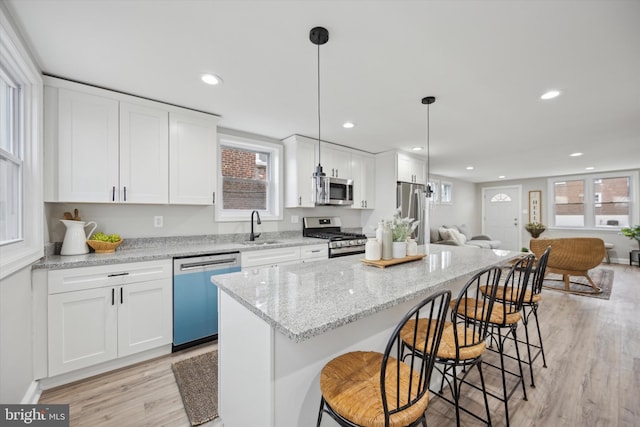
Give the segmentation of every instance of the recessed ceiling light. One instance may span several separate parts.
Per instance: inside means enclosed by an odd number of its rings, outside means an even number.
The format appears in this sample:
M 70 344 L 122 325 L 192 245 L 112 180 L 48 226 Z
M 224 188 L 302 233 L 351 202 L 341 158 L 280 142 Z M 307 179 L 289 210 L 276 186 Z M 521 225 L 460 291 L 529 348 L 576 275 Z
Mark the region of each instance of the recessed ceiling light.
M 561 92 L 557 90 L 551 90 L 545 93 L 540 96 L 540 99 L 545 100 L 549 100 L 555 98 L 560 95 Z
M 504 179 L 507 177 L 503 175 L 500 176 L 498 176 L 498 179 Z
M 422 151 L 424 148 L 420 146 L 415 146 L 417 147 L 413 147 L 412 150 L 415 151 Z
M 583 153 L 579 152 L 574 152 L 576 153 L 572 153 L 571 152 L 570 157 L 578 157 L 583 155 Z
M 589 167 L 586 167 L 585 170 L 593 170 L 596 168 L 592 166 Z
M 203 74 L 201 77 L 202 81 L 210 85 L 218 85 L 223 83 L 223 80 L 218 76 L 211 74 Z
M 467 165 L 466 170 L 474 170 L 474 167 L 472 166 L 468 166 Z
M 352 122 L 346 122 L 342 124 L 343 128 L 350 129 L 355 127 L 355 124 Z

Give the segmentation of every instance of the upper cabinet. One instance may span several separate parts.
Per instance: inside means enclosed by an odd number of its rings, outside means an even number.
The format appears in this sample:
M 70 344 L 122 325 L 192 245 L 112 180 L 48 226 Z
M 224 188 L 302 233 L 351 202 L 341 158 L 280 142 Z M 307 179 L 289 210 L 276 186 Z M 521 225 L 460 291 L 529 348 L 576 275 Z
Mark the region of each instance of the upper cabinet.
M 320 158 L 325 174 L 330 177 L 349 179 L 353 179 L 351 172 L 350 161 L 351 153 L 343 148 L 325 143 L 322 143 L 321 148 Z
M 216 133 L 217 117 L 131 96 L 53 78 L 45 77 L 45 202 L 79 202 L 157 204 L 212 204 L 214 200 L 216 153 Z
M 375 187 L 375 178 L 374 174 L 375 162 L 373 155 L 367 154 L 360 154 L 355 152 L 351 154 L 351 177 L 353 180 L 353 201 L 352 209 L 374 209 Z
M 190 112 L 189 114 L 171 112 L 170 117 L 170 204 L 210 205 L 215 203 L 216 174 L 217 160 L 217 118 L 209 115 Z
M 397 152 L 397 180 L 407 182 L 425 184 L 427 179 L 426 174 L 426 161 L 424 160 L 413 157 L 401 152 Z
M 312 196 L 312 177 L 317 165 L 317 142 L 313 141 L 312 139 L 297 135 L 293 135 L 283 141 L 284 145 L 285 167 L 285 207 L 289 208 L 302 207 L 315 207 Z

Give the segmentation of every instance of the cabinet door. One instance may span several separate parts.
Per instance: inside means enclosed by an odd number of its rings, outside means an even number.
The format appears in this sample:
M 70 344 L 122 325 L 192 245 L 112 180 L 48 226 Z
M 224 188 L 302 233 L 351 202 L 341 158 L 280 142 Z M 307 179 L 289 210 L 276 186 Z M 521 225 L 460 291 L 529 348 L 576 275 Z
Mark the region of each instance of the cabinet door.
M 117 288 L 118 318 L 118 356 L 121 357 L 158 347 L 172 342 L 172 283 L 170 278 L 130 284 Z
M 214 201 L 214 194 L 216 186 L 217 154 L 217 119 L 212 116 L 193 114 L 172 113 L 170 115 L 170 139 L 169 204 L 212 205 Z
M 398 181 L 426 184 L 426 161 L 412 157 L 402 153 L 398 153 L 397 158 Z
M 374 172 L 375 162 L 373 157 L 352 153 L 351 156 L 351 173 L 353 181 L 354 202 L 351 206 L 352 209 L 374 209 L 375 179 Z
M 164 204 L 168 203 L 169 185 L 168 161 L 169 141 L 168 111 L 122 102 L 120 108 L 120 201 L 135 203 L 151 203 Z
M 351 153 L 330 146 L 326 144 L 322 144 L 321 149 L 321 156 L 324 171 L 328 176 L 348 179 L 352 178 L 350 166 L 351 157 Z
M 117 200 L 118 178 L 118 100 L 76 92 L 59 88 L 58 102 L 58 202 L 109 202 Z
M 116 358 L 118 349 L 117 334 L 117 309 L 114 288 L 98 288 L 83 291 L 69 292 L 50 295 L 48 301 L 48 347 L 49 377 L 89 366 Z
M 250 267 L 255 267 L 287 264 L 300 262 L 300 247 L 289 247 L 287 248 L 280 248 L 241 252 L 241 265 L 243 270 Z
M 302 207 L 314 207 L 312 191 L 312 176 L 317 164 L 316 147 L 318 145 L 311 140 L 307 140 L 302 137 L 294 136 L 284 140 L 285 150 L 285 207 L 289 208 Z

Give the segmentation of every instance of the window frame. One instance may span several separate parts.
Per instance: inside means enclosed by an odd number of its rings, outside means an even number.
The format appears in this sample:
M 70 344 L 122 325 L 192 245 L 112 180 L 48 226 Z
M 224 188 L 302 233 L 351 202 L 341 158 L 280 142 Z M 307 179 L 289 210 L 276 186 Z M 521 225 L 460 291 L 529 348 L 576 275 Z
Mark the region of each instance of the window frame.
M 3 65 L 3 71 L 20 89 L 20 99 L 19 104 L 21 116 L 19 122 L 20 129 L 16 130 L 20 137 L 18 151 L 21 155 L 22 164 L 20 178 L 22 185 L 20 197 L 21 202 L 20 219 L 22 234 L 20 239 L 0 244 L 0 279 L 3 279 L 39 260 L 44 254 L 44 243 L 43 167 L 42 154 L 43 150 L 42 133 L 43 119 L 42 115 L 43 105 L 43 82 L 40 72 L 35 65 L 3 8 L 0 8 L 0 61 Z
M 630 199 L 629 206 L 630 210 L 629 215 L 630 225 L 639 223 L 640 201 L 640 175 L 638 171 L 631 171 L 627 170 L 625 171 L 596 173 L 592 174 L 572 175 L 551 177 L 547 179 L 547 208 L 548 228 L 553 229 L 581 230 L 598 231 L 614 231 L 619 232 L 623 225 L 617 226 L 612 226 L 596 225 L 596 205 L 594 185 L 595 181 L 599 179 L 616 178 L 628 178 L 630 184 L 629 195 Z M 584 182 L 584 226 L 557 226 L 555 223 L 555 183 L 562 181 L 574 181 L 581 180 Z
M 221 222 L 246 221 L 250 218 L 251 209 L 224 209 L 223 181 L 221 164 L 223 156 L 221 152 L 223 147 L 228 147 L 251 151 L 258 151 L 270 153 L 269 177 L 267 191 L 267 210 L 258 210 L 262 221 L 283 220 L 283 145 L 260 140 L 232 135 L 218 132 L 218 147 L 217 182 L 217 192 L 219 199 L 216 203 L 216 220 Z

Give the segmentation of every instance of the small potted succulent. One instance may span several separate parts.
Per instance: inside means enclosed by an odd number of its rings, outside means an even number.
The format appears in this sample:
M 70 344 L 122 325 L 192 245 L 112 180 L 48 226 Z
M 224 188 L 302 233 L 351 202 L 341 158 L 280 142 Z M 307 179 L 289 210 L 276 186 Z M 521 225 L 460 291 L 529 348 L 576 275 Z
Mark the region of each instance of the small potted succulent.
M 631 239 L 635 239 L 637 242 L 640 250 L 640 225 L 634 225 L 636 226 L 622 228 L 621 231 L 623 235 Z
M 393 245 L 393 258 L 402 258 L 406 256 L 407 245 L 406 243 L 420 222 L 408 217 L 402 219 L 400 209 L 398 209 L 393 216 L 391 222 L 391 226 Z
M 525 225 L 525 230 L 526 230 L 530 233 L 533 238 L 538 238 L 546 229 L 546 228 L 543 224 L 536 222 L 532 222 L 534 223 L 529 223 Z

